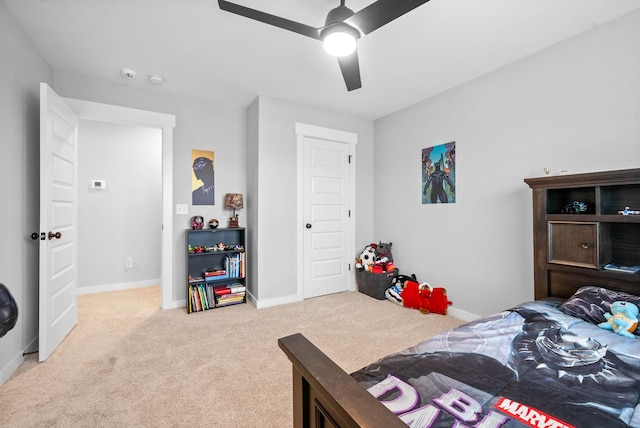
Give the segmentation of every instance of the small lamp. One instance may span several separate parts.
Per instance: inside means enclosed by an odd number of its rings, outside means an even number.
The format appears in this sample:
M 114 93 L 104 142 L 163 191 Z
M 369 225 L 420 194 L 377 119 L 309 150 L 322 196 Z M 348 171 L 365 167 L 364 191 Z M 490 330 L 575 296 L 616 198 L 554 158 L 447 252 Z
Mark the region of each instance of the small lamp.
M 243 209 L 243 194 L 225 194 L 225 208 L 229 208 L 233 209 L 233 216 L 229 220 L 229 228 L 239 228 L 238 221 L 238 216 L 236 213 L 236 209 Z

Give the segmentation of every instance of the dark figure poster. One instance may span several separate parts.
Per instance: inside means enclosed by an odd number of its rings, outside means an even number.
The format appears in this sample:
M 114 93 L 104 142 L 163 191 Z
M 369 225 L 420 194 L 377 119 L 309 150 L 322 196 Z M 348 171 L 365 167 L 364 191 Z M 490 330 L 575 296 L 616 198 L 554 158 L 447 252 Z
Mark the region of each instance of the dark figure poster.
M 214 151 L 192 150 L 192 205 L 215 205 L 214 190 Z
M 455 141 L 422 149 L 422 204 L 449 203 L 455 203 Z

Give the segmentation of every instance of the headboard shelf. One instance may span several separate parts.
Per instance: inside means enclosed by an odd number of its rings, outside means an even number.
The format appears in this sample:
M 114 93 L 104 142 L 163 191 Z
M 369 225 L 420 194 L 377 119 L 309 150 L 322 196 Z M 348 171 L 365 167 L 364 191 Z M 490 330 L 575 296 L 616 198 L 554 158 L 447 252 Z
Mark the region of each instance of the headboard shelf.
M 640 265 L 640 215 L 623 215 L 618 213 L 627 208 L 632 211 L 640 211 L 640 169 L 622 170 L 533 178 L 523 180 L 531 187 L 533 194 L 534 269 L 535 299 L 549 296 L 568 297 L 582 285 L 597 285 L 638 294 L 640 290 L 640 274 L 622 273 L 603 269 L 605 265 L 611 263 L 627 266 Z

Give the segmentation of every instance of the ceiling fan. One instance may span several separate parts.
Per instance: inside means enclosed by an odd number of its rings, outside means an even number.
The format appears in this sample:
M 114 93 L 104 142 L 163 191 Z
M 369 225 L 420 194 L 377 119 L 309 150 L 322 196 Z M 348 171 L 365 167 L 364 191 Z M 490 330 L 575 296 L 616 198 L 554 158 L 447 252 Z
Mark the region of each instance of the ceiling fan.
M 364 35 L 368 34 L 425 3 L 430 0 L 379 0 L 356 12 L 345 6 L 345 0 L 341 0 L 339 6 L 329 11 L 323 27 L 317 28 L 253 9 L 224 0 L 218 0 L 220 9 L 322 41 L 326 50 L 337 58 L 348 91 L 361 88 L 361 82 L 356 45 L 357 39 Z

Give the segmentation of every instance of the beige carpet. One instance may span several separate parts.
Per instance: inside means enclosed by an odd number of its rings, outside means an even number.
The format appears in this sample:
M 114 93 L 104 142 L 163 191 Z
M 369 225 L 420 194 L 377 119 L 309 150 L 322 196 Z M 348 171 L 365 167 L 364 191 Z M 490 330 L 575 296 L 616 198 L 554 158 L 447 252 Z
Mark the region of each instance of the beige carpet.
M 315 298 L 296 303 L 258 310 L 251 304 L 237 305 L 188 315 L 184 309 L 159 310 L 160 287 L 79 296 L 79 324 L 45 363 L 37 363 L 37 354 L 28 356 L 26 361 L 0 389 L 0 425 L 15 427 L 279 427 L 291 427 L 291 365 L 276 343 L 278 338 L 300 331 L 347 372 L 352 372 L 385 355 L 406 348 L 435 333 L 462 324 L 459 319 L 403 308 L 387 301 L 379 301 L 357 292 L 348 292 Z

